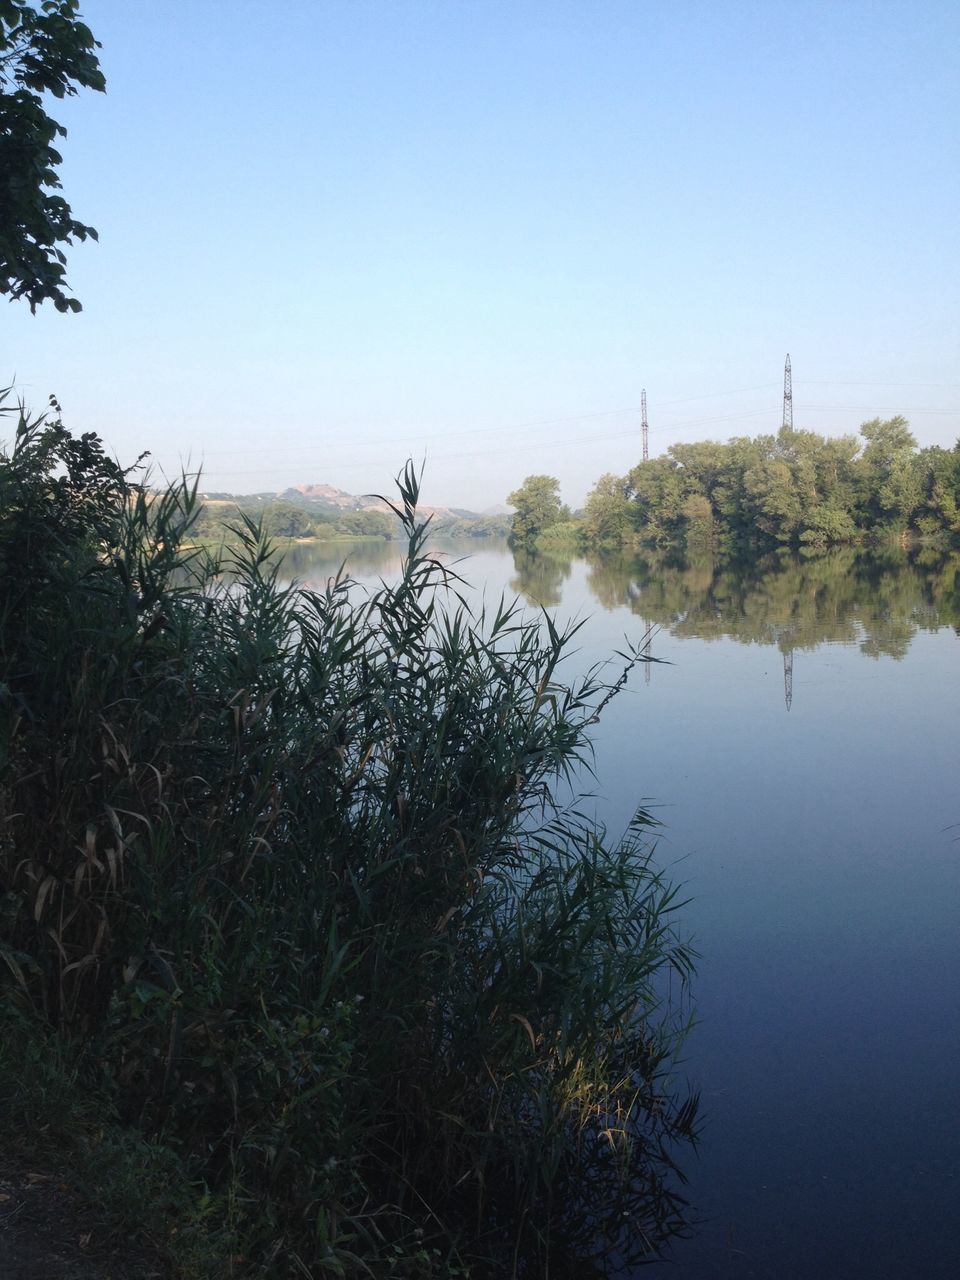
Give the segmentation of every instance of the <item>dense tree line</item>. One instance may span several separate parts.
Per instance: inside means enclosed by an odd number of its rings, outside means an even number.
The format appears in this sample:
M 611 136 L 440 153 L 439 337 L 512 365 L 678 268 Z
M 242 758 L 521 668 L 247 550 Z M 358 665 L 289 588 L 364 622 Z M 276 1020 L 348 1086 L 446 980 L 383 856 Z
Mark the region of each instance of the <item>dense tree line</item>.
M 395 540 L 401 532 L 400 520 L 386 511 L 370 508 L 355 510 L 335 509 L 271 496 L 247 495 L 235 497 L 215 495 L 203 501 L 193 528 L 194 535 L 205 542 L 235 541 L 246 520 L 251 520 L 262 526 L 269 536 L 282 539 L 314 539 L 319 540 L 361 539 Z M 506 537 L 511 531 L 510 515 L 476 516 L 460 515 L 431 521 L 431 532 L 450 538 L 472 538 Z
M 431 524 L 432 531 L 448 538 L 506 538 L 511 532 L 511 516 L 498 514 L 488 515 L 460 515 L 450 518 L 435 518 Z
M 298 504 L 281 499 L 261 500 L 254 498 L 240 498 L 234 501 L 218 501 L 203 503 L 191 531 L 194 536 L 205 541 L 235 541 L 247 521 L 253 521 L 262 527 L 269 536 L 276 538 L 315 538 L 321 540 L 360 538 L 394 539 L 399 530 L 399 522 L 385 511 L 371 509 L 339 511 L 335 514 L 325 510 L 310 510 Z
M 508 499 L 517 509 L 513 529 L 514 540 L 523 545 L 558 537 L 561 531 L 588 546 L 625 546 L 642 544 L 739 547 L 760 550 L 778 545 L 816 548 L 879 539 L 894 534 L 950 540 L 960 535 L 960 441 L 952 451 L 935 445 L 920 450 L 905 418 L 864 422 L 858 436 L 827 437 L 802 429 L 782 428 L 776 435 L 671 445 L 665 456 L 639 463 L 624 476 L 604 475 L 596 482 L 577 521 L 565 523 L 556 488 L 550 489 L 551 477 L 531 477 Z

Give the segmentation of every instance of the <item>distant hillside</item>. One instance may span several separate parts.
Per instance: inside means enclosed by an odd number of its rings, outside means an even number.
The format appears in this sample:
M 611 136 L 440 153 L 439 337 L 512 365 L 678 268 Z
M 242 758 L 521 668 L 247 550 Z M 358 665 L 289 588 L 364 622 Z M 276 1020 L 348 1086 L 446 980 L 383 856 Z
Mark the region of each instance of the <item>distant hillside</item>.
M 201 493 L 204 509 L 199 528 L 204 536 L 211 536 L 240 510 L 264 519 L 269 529 L 284 536 L 368 535 L 396 536 L 400 522 L 395 522 L 395 532 L 391 535 L 387 526 L 375 522 L 386 516 L 394 523 L 395 519 L 385 500 L 374 495 L 354 495 L 323 482 L 290 486 L 280 492 L 234 495 L 221 491 Z M 477 513 L 466 509 L 423 504 L 419 508 L 420 515 L 431 518 L 436 532 L 455 537 L 500 537 L 509 533 L 510 518 L 497 512 Z
M 381 505 L 375 502 L 373 503 L 327 484 L 302 484 L 287 489 L 277 494 L 280 499 L 297 503 L 305 501 L 312 505 L 316 505 L 334 510 L 359 510 L 369 505 Z
M 345 511 L 377 510 L 388 511 L 388 506 L 385 500 L 374 495 L 353 495 L 327 484 L 301 484 L 287 489 L 275 495 L 278 499 L 300 505 L 312 510 Z M 421 505 L 419 509 L 423 516 L 432 516 L 438 522 L 458 517 L 475 518 L 475 513 L 441 506 Z

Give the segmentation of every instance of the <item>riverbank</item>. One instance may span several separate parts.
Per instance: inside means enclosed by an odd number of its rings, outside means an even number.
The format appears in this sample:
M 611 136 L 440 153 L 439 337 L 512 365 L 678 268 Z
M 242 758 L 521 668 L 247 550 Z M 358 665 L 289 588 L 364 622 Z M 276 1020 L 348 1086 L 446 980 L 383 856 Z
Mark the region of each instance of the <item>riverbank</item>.
M 293 547 L 305 546 L 344 545 L 389 545 L 397 540 L 379 535 L 354 535 L 344 534 L 329 536 L 274 537 L 270 540 L 279 553 Z M 225 547 L 239 547 L 243 545 L 243 539 L 238 535 L 221 537 L 185 538 L 181 544 L 183 550 L 202 549 L 213 551 Z
M 23 431 L 0 479 L 19 497 L 0 526 L 0 559 L 9 569 L 0 636 L 4 785 L 0 792 L 1 1107 L 10 1134 L 41 1135 L 53 1167 L 132 1236 L 175 1260 L 182 1280 L 219 1280 L 224 1275 L 362 1275 L 374 1280 L 489 1279 L 519 1264 L 525 1274 L 587 1275 L 592 1260 L 612 1250 L 648 1256 L 686 1226 L 677 1159 L 696 1134 L 697 1098 L 670 1070 L 688 1021 L 684 994 L 693 959 L 676 919 L 681 902 L 654 864 L 655 821 L 640 809 L 619 838 L 560 798 L 590 761 L 593 725 L 643 654 L 623 648 L 614 685 L 600 664 L 568 686 L 555 675 L 578 627 L 545 625 L 505 605 L 484 620 L 470 612 L 427 544 L 412 467 L 399 487 L 404 536 L 397 572 L 364 590 L 335 576 L 320 593 L 296 590 L 282 577 L 278 551 L 252 522 L 241 527 L 224 576 L 217 561 L 183 549 L 197 505 L 189 482 L 148 499 L 88 435 L 60 480 L 73 439 L 40 421 Z M 681 995 L 666 1003 L 668 972 Z

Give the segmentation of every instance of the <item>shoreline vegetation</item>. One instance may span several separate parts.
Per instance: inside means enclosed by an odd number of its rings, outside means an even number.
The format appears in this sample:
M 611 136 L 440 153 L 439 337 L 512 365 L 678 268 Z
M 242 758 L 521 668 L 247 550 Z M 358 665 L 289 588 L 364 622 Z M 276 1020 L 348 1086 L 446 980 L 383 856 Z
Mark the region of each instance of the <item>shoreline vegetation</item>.
M 432 532 L 443 537 L 478 539 L 509 536 L 514 545 L 555 554 L 676 548 L 695 554 L 762 555 L 780 546 L 814 556 L 836 546 L 876 546 L 894 540 L 905 546 L 960 546 L 960 440 L 952 451 L 936 446 L 920 449 L 903 417 L 864 422 L 857 436 L 826 437 L 800 429 L 782 428 L 777 435 L 735 438 L 724 444 L 711 441 L 671 446 L 666 455 L 639 464 L 622 477 L 606 473 L 594 484 L 581 511 L 573 511 L 561 501 L 559 482 L 549 475 L 531 475 L 507 498 L 514 515 L 442 514 L 433 520 Z M 237 522 L 255 519 L 274 540 L 303 543 L 401 540 L 401 525 L 385 505 L 342 509 L 292 489 L 279 495 L 216 496 L 198 503 L 193 540 L 205 546 L 238 541 Z
M 293 537 L 271 536 L 271 544 L 280 551 L 293 547 L 335 544 L 359 545 L 368 544 L 382 545 L 385 541 L 394 541 L 375 534 L 342 534 L 329 536 L 307 535 Z M 181 544 L 183 549 L 215 551 L 220 548 L 242 545 L 243 539 L 241 535 L 225 529 L 224 536 L 190 537 Z
M 5 1276 L 302 1280 L 585 1280 L 653 1261 L 690 1229 L 682 1166 L 697 1138 L 699 1097 L 678 1077 L 695 955 L 682 930 L 683 900 L 656 863 L 657 821 L 641 808 L 623 835 L 610 834 L 565 797 L 591 772 L 591 729 L 649 652 L 628 642 L 617 660 L 568 682 L 563 665 L 581 624 L 524 616 L 518 603 L 469 608 L 456 573 L 430 552 L 412 466 L 379 508 L 333 491 L 332 509 L 275 495 L 203 497 L 188 476 L 158 491 L 138 464 L 123 470 L 93 433 L 71 436 L 52 396 L 50 418 L 9 404 L 10 388 L 0 398 L 15 439 L 0 455 L 0 1268 Z M 918 449 L 902 417 L 833 441 L 805 432 L 672 447 L 664 457 L 598 480 L 581 513 L 568 511 L 551 476 L 530 476 L 516 493 L 512 520 L 449 511 L 430 531 L 476 538 L 508 533 L 521 551 L 675 549 L 694 558 L 786 548 L 818 556 L 835 545 L 895 538 L 947 549 L 960 538 L 960 449 Z M 66 276 L 68 248 L 99 235 L 75 217 L 61 187 L 63 127 L 47 106 L 107 85 L 77 0 L 6 0 L 0 8 L 0 137 L 4 154 L 0 291 L 30 307 L 80 312 Z M 341 569 L 317 591 L 280 577 L 280 541 L 395 542 L 404 550 L 400 577 L 365 590 Z M 642 565 L 603 579 L 603 588 L 633 603 L 655 578 Z M 957 600 L 957 573 L 933 565 L 923 604 Z M 771 590 L 753 593 L 757 634 L 769 638 Z M 665 612 L 696 584 L 656 579 Z M 882 653 L 910 640 L 893 626 L 866 637 Z M 547 587 L 556 567 L 542 554 L 534 571 Z M 857 600 L 823 592 L 854 620 Z M 720 576 L 708 584 L 714 604 L 732 587 Z M 806 637 L 774 625 L 781 646 Z
M 238 520 L 238 543 L 217 550 L 189 546 L 198 509 L 197 485 L 186 478 L 157 494 L 137 469 L 119 469 L 96 439 L 9 405 L 16 438 L 0 459 L 0 1126 L 6 1152 L 87 1189 L 94 1242 L 128 1237 L 170 1275 L 199 1280 L 229 1276 L 462 1277 L 583 1277 L 650 1259 L 688 1229 L 681 1162 L 696 1135 L 698 1099 L 678 1079 L 677 1054 L 689 1023 L 693 953 L 680 928 L 681 897 L 655 865 L 656 821 L 642 809 L 619 838 L 558 797 L 591 768 L 590 728 L 645 655 L 627 647 L 616 665 L 564 682 L 561 665 L 576 632 L 502 601 L 472 613 L 460 596 L 460 578 L 427 551 L 413 468 L 400 477 L 393 512 L 405 535 L 400 580 L 364 593 L 341 572 L 320 592 L 282 583 L 275 546 L 253 518 Z
M 330 542 L 402 542 L 406 535 L 402 522 L 382 498 L 378 506 L 359 506 L 347 508 L 289 490 L 279 495 L 241 495 L 211 498 L 198 493 L 197 508 L 191 530 L 191 539 L 195 544 L 212 546 L 243 541 L 243 528 L 252 520 L 277 544 L 307 544 Z M 463 513 L 457 515 L 442 509 L 440 513 L 430 516 L 431 532 L 454 538 L 507 537 L 512 524 L 509 515 L 491 516 Z M 363 501 L 343 494 L 341 499 L 358 503 Z
M 783 427 L 777 435 L 734 438 L 723 444 L 710 441 L 670 446 L 665 456 L 639 463 L 624 476 L 604 475 L 594 485 L 581 512 L 574 513 L 561 502 L 558 480 L 548 475 L 530 475 L 506 500 L 515 508 L 510 537 L 515 544 L 545 551 L 675 547 L 696 553 L 761 554 L 780 546 L 815 554 L 835 546 L 879 544 L 891 538 L 912 545 L 960 545 L 960 439 L 952 450 L 936 446 L 920 449 L 903 417 L 863 422 L 858 436 L 824 437 L 810 431 Z

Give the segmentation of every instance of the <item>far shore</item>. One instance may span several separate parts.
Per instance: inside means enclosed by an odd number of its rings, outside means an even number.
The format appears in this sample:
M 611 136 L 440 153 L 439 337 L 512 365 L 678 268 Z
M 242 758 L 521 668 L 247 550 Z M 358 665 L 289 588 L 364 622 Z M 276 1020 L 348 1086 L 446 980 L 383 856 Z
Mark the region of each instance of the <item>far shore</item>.
M 312 535 L 300 537 L 293 537 L 277 535 L 268 535 L 271 542 L 277 545 L 287 547 L 298 545 L 308 545 L 332 543 L 381 543 L 385 545 L 398 540 L 378 535 L 349 535 L 345 534 L 326 537 Z M 211 548 L 241 545 L 240 539 L 224 537 L 222 538 L 199 538 L 186 541 L 182 544 L 184 548 Z

